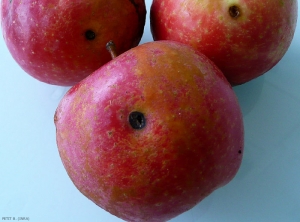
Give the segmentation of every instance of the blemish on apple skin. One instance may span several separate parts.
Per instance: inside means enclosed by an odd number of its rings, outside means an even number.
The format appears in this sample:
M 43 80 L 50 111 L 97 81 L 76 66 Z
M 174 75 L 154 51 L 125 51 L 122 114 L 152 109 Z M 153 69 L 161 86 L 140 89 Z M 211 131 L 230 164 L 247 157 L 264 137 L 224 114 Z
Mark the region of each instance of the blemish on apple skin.
M 55 125 L 58 120 L 58 115 L 57 110 L 54 115 L 54 121 Z
M 158 207 L 162 206 L 162 203 L 156 203 L 155 206 Z
M 237 152 L 240 154 L 243 152 L 240 150 Z
M 113 131 L 108 131 L 107 133 L 109 137 L 112 137 L 113 133 Z
M 284 1 L 282 0 L 279 1 L 281 7 L 285 6 L 284 5 Z

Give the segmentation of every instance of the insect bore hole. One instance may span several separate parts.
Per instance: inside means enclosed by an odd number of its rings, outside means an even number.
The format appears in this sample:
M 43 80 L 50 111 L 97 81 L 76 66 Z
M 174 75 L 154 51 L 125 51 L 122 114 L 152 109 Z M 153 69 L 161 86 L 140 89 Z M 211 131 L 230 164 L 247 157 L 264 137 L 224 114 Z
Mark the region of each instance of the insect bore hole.
M 97 37 L 96 36 L 95 32 L 91 30 L 87 30 L 85 33 L 85 36 L 87 40 L 93 40 Z
M 241 11 L 239 7 L 235 5 L 234 5 L 230 7 L 229 8 L 229 14 L 232 18 L 236 19 L 237 18 L 241 15 Z
M 142 129 L 144 128 L 146 124 L 146 120 L 144 114 L 140 112 L 136 111 L 129 113 L 129 122 L 132 128 L 135 129 Z

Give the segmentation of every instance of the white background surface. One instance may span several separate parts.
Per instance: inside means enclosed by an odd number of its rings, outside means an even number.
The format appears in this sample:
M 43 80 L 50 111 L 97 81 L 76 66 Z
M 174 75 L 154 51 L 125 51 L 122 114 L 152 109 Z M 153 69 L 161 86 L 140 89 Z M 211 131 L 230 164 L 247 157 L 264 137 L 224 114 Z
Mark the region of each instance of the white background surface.
M 278 222 L 300 222 L 300 28 L 298 23 L 293 42 L 283 59 L 270 71 L 263 76 L 243 85 L 234 88 L 240 102 L 243 111 L 245 127 L 245 149 L 243 163 L 237 175 L 232 182 L 216 191 L 191 210 L 175 218 L 172 222 Z M 0 221 L 4 221 L 2 217 L 28 217 L 31 222 L 113 222 L 122 221 L 101 209 L 81 194 L 75 187 L 65 172 L 58 153 L 55 138 L 55 129 L 53 121 L 54 112 L 60 100 L 68 88 L 44 84 L 34 79 L 28 75 L 17 65 L 8 52 L 1 33 L 0 42 L 0 139 Z M 145 33 L 141 43 L 152 41 L 149 24 L 149 9 L 151 1 L 147 0 L 148 13 Z

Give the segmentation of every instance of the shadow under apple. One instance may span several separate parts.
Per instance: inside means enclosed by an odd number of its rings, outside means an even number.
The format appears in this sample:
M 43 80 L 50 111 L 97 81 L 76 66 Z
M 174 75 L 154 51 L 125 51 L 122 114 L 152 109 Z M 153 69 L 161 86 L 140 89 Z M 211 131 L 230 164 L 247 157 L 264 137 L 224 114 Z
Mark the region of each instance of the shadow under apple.
M 244 117 L 251 112 L 259 98 L 262 92 L 263 87 L 265 80 L 265 79 L 264 75 L 263 75 L 259 77 L 242 85 L 234 86 L 233 89 L 237 96 L 241 107 L 242 112 Z

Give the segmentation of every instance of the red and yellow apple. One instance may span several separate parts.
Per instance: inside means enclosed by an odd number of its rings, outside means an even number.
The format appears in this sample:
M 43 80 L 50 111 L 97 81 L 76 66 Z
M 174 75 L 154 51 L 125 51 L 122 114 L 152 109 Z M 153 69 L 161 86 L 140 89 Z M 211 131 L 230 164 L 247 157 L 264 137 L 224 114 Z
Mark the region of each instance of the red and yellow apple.
M 188 44 L 204 54 L 212 60 L 221 70 L 232 85 L 242 84 L 251 80 L 265 73 L 277 64 L 285 54 L 290 45 L 294 35 L 297 18 L 297 0 L 195 0 L 153 0 L 150 13 L 150 19 L 151 29 L 154 40 L 172 40 Z
M 242 161 L 244 142 L 243 118 L 237 99 L 231 86 L 221 72 L 206 56 L 183 44 L 170 41 L 157 41 L 140 45 L 120 55 L 71 88 L 62 99 L 55 113 L 56 136 L 59 153 L 66 171 L 79 191 L 96 204 L 110 213 L 127 221 L 166 221 L 190 209 L 215 190 L 231 181 L 236 174 Z
M 57 85 L 71 86 L 75 84 L 109 61 L 111 57 L 106 53 L 105 44 L 112 39 L 113 39 L 118 46 L 118 53 L 121 53 L 139 44 L 141 38 L 143 34 L 146 12 L 145 4 L 144 0 L 66 0 L 62 1 L 58 0 L 41 0 L 37 1 L 25 0 L 1 0 L 1 22 L 4 39 L 9 50 L 16 62 L 29 74 L 40 81 Z

